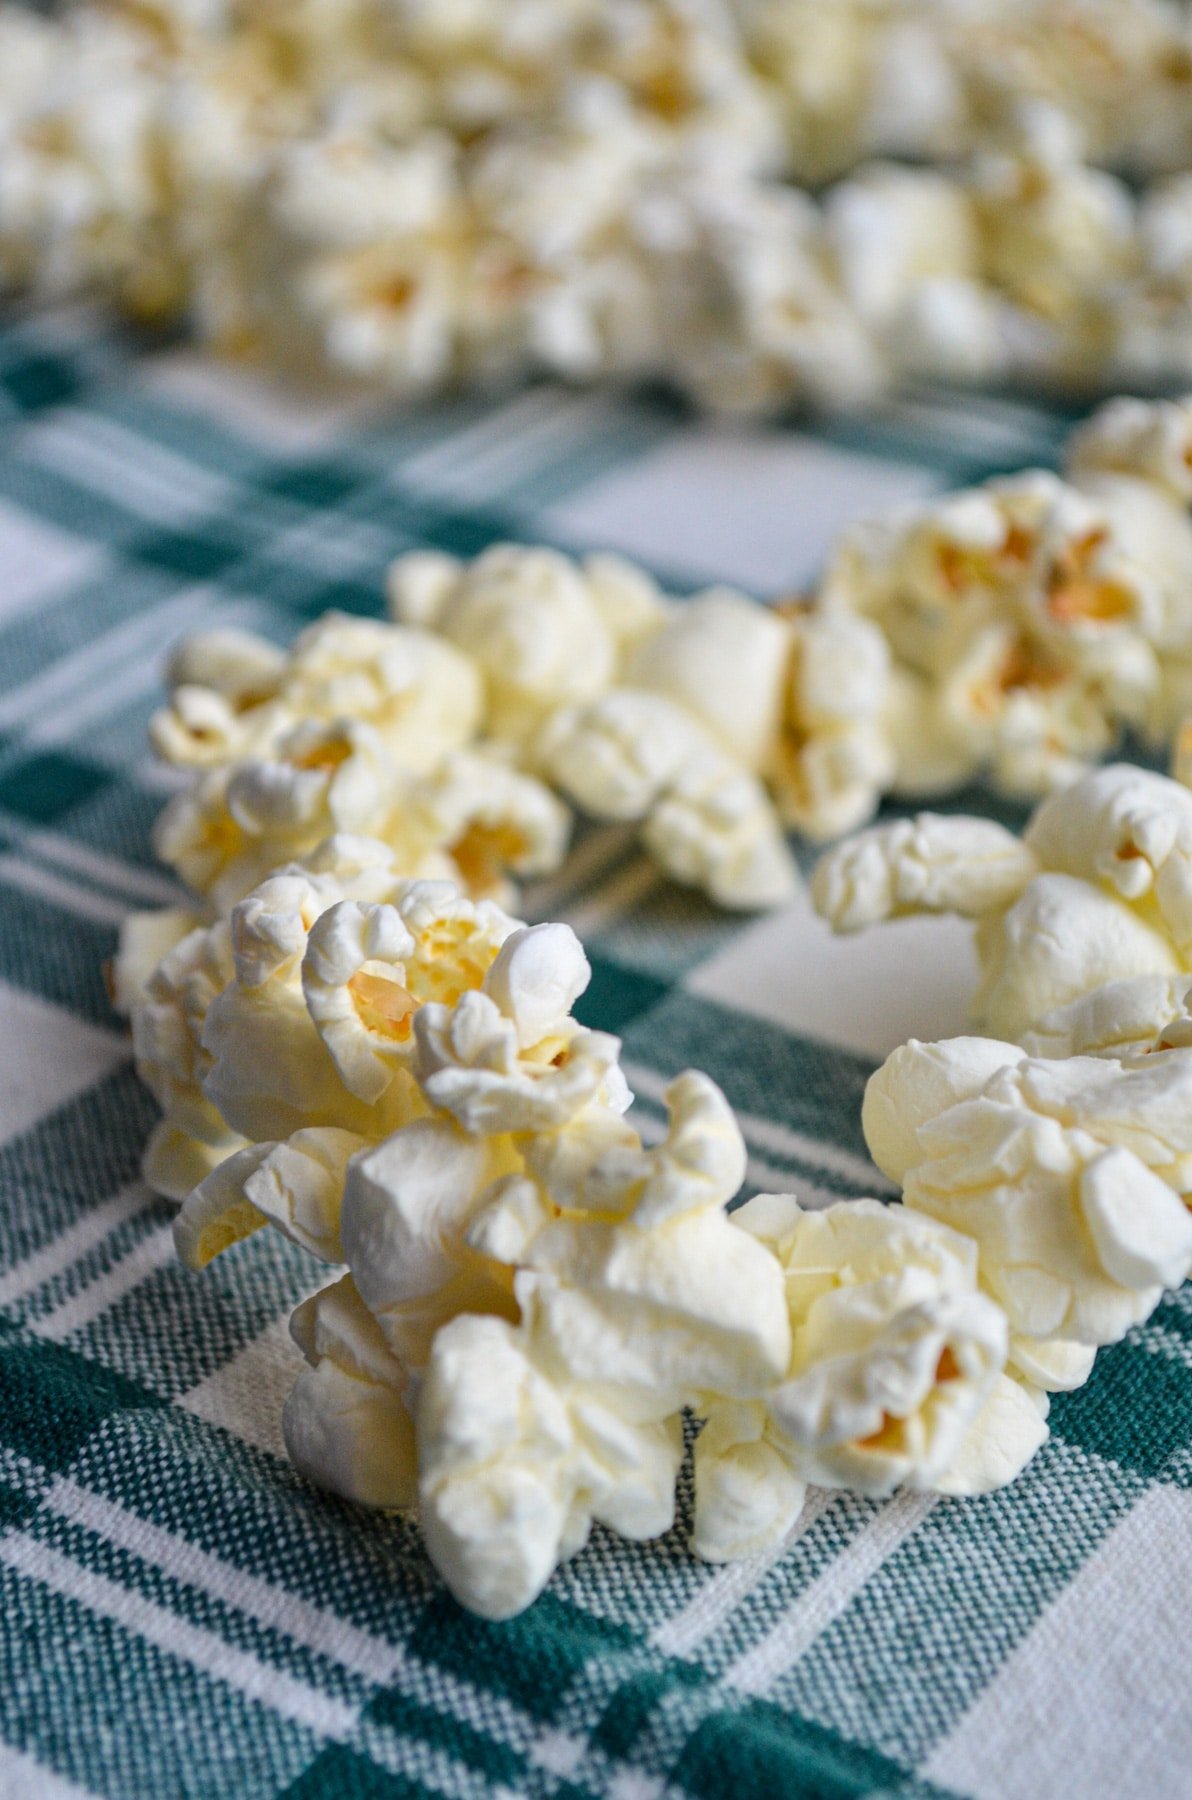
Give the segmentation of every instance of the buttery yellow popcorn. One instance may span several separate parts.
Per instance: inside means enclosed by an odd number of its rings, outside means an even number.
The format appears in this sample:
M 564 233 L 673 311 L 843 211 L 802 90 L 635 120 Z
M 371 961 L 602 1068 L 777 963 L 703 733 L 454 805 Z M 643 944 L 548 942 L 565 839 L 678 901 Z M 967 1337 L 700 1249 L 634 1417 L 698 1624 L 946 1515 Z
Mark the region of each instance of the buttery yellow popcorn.
M 1192 572 L 1192 527 L 1159 495 L 1121 478 L 1086 478 L 1087 493 L 1042 471 L 995 481 L 855 528 L 838 545 L 821 589 L 820 603 L 828 613 L 861 614 L 880 627 L 895 661 L 888 729 L 895 757 L 894 789 L 909 794 L 939 792 L 988 769 L 996 785 L 1011 793 L 1033 794 L 1068 783 L 1111 747 L 1124 724 L 1145 725 L 1160 702 L 1162 663 L 1187 573 Z

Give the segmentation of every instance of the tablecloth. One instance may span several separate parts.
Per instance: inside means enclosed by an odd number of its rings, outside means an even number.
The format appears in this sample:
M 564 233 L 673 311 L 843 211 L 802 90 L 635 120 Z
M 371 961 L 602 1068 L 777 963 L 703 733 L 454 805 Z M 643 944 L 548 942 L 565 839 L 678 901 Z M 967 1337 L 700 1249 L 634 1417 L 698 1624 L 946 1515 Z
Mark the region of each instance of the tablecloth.
M 645 1547 L 600 1532 L 523 1618 L 499 1627 L 467 1617 L 443 1592 L 410 1524 L 371 1516 L 308 1489 L 285 1462 L 277 1416 L 298 1360 L 285 1321 L 311 1270 L 276 1234 L 259 1234 L 198 1277 L 173 1260 L 170 1206 L 141 1185 L 137 1161 L 153 1115 L 100 975 L 124 912 L 173 897 L 148 837 L 168 784 L 145 750 L 164 652 L 188 628 L 233 620 L 283 641 L 326 607 L 378 613 L 386 562 L 412 545 L 470 554 L 501 537 L 630 551 L 678 593 L 721 579 L 770 595 L 804 586 L 839 526 L 875 505 L 1054 456 L 1068 420 L 1019 400 L 913 393 L 875 417 L 814 428 L 709 423 L 663 397 L 532 389 L 397 412 L 366 398 L 298 394 L 173 342 L 137 340 L 83 309 L 6 315 L 0 346 L 0 1797 L 126 1800 L 465 1800 L 477 1794 L 563 1800 L 790 1800 L 796 1796 L 1173 1796 L 1192 1792 L 1192 1304 L 1185 1290 L 1100 1360 L 1087 1388 L 1055 1403 L 1052 1439 L 1013 1487 L 976 1502 L 816 1494 L 781 1554 L 715 1569 L 688 1555 L 689 1479 L 672 1533 Z M 643 1121 L 658 1120 L 665 1081 L 688 1064 L 708 1069 L 738 1109 L 751 1152 L 748 1185 L 821 1197 L 889 1191 L 866 1161 L 858 1114 L 865 1075 L 896 1041 L 960 1030 L 972 958 L 964 927 L 917 921 L 843 945 L 831 941 L 801 900 L 779 916 L 729 919 L 660 879 L 624 831 L 585 833 L 562 876 L 526 894 L 531 916 L 569 918 L 586 942 L 595 974 L 581 1016 L 620 1034 Z M 954 803 L 1016 819 L 979 792 Z

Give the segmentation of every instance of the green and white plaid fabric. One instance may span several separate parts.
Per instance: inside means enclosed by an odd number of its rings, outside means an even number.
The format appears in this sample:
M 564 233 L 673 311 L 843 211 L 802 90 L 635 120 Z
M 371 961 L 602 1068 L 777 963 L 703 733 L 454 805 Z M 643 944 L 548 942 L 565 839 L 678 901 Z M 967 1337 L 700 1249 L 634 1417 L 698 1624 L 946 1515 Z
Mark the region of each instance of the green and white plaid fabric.
M 81 311 L 9 317 L 0 333 L 0 1788 L 2 1799 L 457 1800 L 483 1795 L 551 1800 L 836 1800 L 848 1796 L 1181 1796 L 1192 1782 L 1192 1299 L 1176 1293 L 1053 1411 L 1054 1437 L 1015 1486 L 979 1502 L 817 1494 L 781 1555 L 716 1569 L 686 1552 L 686 1494 L 673 1533 L 644 1548 L 600 1532 L 523 1619 L 498 1627 L 467 1618 L 439 1587 L 412 1526 L 366 1515 L 304 1487 L 283 1458 L 277 1418 L 297 1360 L 285 1324 L 310 1265 L 275 1234 L 259 1234 L 199 1277 L 174 1263 L 168 1207 L 138 1182 L 138 1156 L 152 1117 L 99 972 L 124 911 L 172 896 L 148 843 L 167 783 L 144 747 L 163 651 L 189 628 L 236 620 L 283 640 L 325 607 L 376 612 L 386 562 L 411 545 L 473 553 L 500 536 L 631 551 L 679 591 L 720 577 L 768 594 L 804 583 L 844 521 L 892 499 L 1053 456 L 1068 421 L 1015 402 L 919 394 L 874 420 L 807 433 L 702 422 L 655 396 L 576 395 L 547 387 L 396 416 L 361 403 L 302 401 L 175 346 L 139 346 Z M 969 954 L 965 930 L 915 922 L 839 947 L 799 903 L 784 916 L 730 921 L 660 881 L 623 832 L 585 835 L 562 878 L 527 896 L 531 913 L 571 919 L 596 970 L 584 1018 L 619 1033 L 647 1128 L 668 1077 L 691 1063 L 709 1070 L 738 1108 L 751 1150 L 750 1184 L 829 1196 L 886 1190 L 865 1161 L 858 1110 L 865 1074 L 894 1042 L 961 1029 Z

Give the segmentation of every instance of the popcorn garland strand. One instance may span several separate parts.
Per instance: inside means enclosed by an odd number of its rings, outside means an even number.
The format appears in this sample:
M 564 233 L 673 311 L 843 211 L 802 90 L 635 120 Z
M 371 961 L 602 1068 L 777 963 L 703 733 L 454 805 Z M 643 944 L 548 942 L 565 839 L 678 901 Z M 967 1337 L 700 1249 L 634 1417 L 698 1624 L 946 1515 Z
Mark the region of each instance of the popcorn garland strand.
M 901 1206 L 858 1200 L 807 1213 L 792 1196 L 762 1195 L 727 1213 L 745 1173 L 745 1144 L 723 1094 L 695 1071 L 670 1084 L 666 1136 L 649 1148 L 629 1124 L 618 1040 L 573 1018 L 590 971 L 568 926 L 519 924 L 492 895 L 543 840 L 526 826 L 558 803 L 517 761 L 605 703 L 620 659 L 654 672 L 657 688 L 623 689 L 702 732 L 755 732 L 758 712 L 689 705 L 727 638 L 745 641 L 741 694 L 764 692 L 764 630 L 800 633 L 801 668 L 828 613 L 773 619 L 738 595 L 714 594 L 675 612 L 626 564 L 501 548 L 463 569 L 446 558 L 405 559 L 393 582 L 403 625 L 321 621 L 288 654 L 223 633 L 194 640 L 177 654 L 173 702 L 152 727 L 158 746 L 201 771 L 165 811 L 162 836 L 205 899 L 128 922 L 113 976 L 117 998 L 131 1015 L 138 1068 L 164 1109 L 145 1159 L 149 1181 L 179 1200 L 178 1254 L 196 1270 L 259 1228 L 277 1228 L 339 1276 L 297 1307 L 291 1330 L 306 1360 L 284 1412 L 293 1463 L 312 1480 L 369 1507 L 417 1508 L 430 1556 L 462 1604 L 495 1619 L 521 1611 L 599 1523 L 635 1539 L 671 1525 L 686 1412 L 698 1420 L 692 1550 L 713 1562 L 775 1548 L 798 1518 L 809 1483 L 883 1496 L 899 1488 L 974 1495 L 1013 1480 L 1046 1437 L 1049 1394 L 1081 1385 L 1099 1346 L 1116 1342 L 1192 1271 L 1192 1148 L 1185 1097 L 1192 1069 L 1192 794 L 1177 782 L 1122 764 L 1097 770 L 1043 803 L 1021 839 L 988 821 L 927 815 L 858 833 L 820 861 L 812 897 L 837 930 L 916 912 L 956 912 L 977 921 L 976 1037 L 902 1046 L 869 1081 L 862 1124 L 874 1161 L 901 1190 Z M 1185 472 L 1181 410 L 1121 406 L 1088 428 L 1081 460 Z M 657 791 L 689 793 L 692 777 L 670 769 Z M 436 814 L 427 793 L 459 795 Z M 463 871 L 486 871 L 468 896 Z
M 509 381 L 536 367 L 571 379 L 663 377 L 719 408 L 865 403 L 900 375 L 1138 385 L 1192 374 L 1192 33 L 1184 9 L 1153 0 L 835 0 L 268 0 L 78 0 L 59 21 L 0 5 L 0 288 L 53 294 L 97 288 L 141 316 L 186 314 L 207 341 L 286 364 L 319 362 L 405 394 L 452 381 Z
M 475 897 L 515 904 L 512 880 L 551 875 L 565 858 L 572 806 L 598 820 L 635 824 L 661 870 L 726 907 L 758 909 L 788 900 L 798 881 L 784 832 L 825 840 L 865 824 L 884 795 L 925 799 L 983 776 L 1007 795 L 1033 798 L 1076 779 L 1132 730 L 1156 749 L 1175 741 L 1177 768 L 1192 767 L 1180 722 L 1192 708 L 1192 401 L 1115 400 L 1070 438 L 1065 477 L 1033 470 L 921 503 L 846 531 L 814 596 L 769 607 L 729 588 L 713 588 L 677 606 L 637 567 L 609 554 L 574 561 L 550 549 L 496 546 L 467 564 L 434 552 L 403 556 L 389 574 L 390 625 L 329 614 L 302 634 L 288 656 L 262 640 L 222 630 L 190 640 L 172 658 L 170 703 L 151 723 L 154 746 L 168 761 L 197 773 L 157 826 L 158 853 L 217 911 L 224 911 L 281 861 L 306 854 L 336 830 L 367 834 L 387 843 L 404 874 L 453 879 Z
M 713 1562 L 775 1548 L 798 1517 L 809 1483 L 883 1496 L 901 1487 L 963 1496 L 1011 1481 L 1045 1439 L 1048 1396 L 1086 1380 L 1098 1345 L 1116 1342 L 1192 1270 L 1188 1112 L 1191 973 L 1170 974 L 1192 884 L 1192 795 L 1167 779 L 1116 766 L 1046 803 L 1022 842 L 982 821 L 929 819 L 861 834 L 824 859 L 815 887 L 821 907 L 842 926 L 918 907 L 982 916 L 981 951 L 1006 989 L 1052 1004 L 1015 1043 L 979 1037 L 904 1046 L 869 1081 L 862 1124 L 875 1161 L 902 1189 L 902 1206 L 855 1200 L 807 1213 L 791 1195 L 762 1195 L 727 1213 L 745 1173 L 746 1146 L 722 1093 L 695 1071 L 670 1084 L 666 1136 L 648 1149 L 630 1126 L 617 1040 L 574 1021 L 589 967 L 568 926 L 522 926 L 491 901 L 468 901 L 451 882 L 403 879 L 385 845 L 344 834 L 267 878 L 214 924 L 192 928 L 177 913 L 133 921 L 118 959 L 117 986 L 131 1008 L 138 1067 L 167 1110 L 154 1160 L 199 1175 L 175 1222 L 178 1254 L 196 1270 L 254 1231 L 273 1226 L 340 1275 L 297 1307 L 291 1329 L 307 1360 L 284 1410 L 285 1441 L 298 1470 L 331 1491 L 382 1510 L 417 1506 L 429 1554 L 461 1603 L 493 1619 L 521 1611 L 599 1522 L 633 1539 L 670 1527 L 687 1410 L 696 1416 L 694 1551 Z M 1049 893 L 1062 930 L 1021 929 Z M 1101 915 L 1115 908 L 1134 925 L 1113 935 Z

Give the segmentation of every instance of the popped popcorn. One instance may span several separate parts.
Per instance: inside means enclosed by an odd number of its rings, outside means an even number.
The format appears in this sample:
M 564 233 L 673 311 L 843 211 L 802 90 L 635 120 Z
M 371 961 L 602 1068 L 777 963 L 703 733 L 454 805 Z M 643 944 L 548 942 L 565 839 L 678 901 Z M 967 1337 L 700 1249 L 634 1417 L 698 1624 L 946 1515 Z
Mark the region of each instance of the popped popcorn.
M 980 1285 L 1003 1307 L 1016 1337 L 1097 1345 L 1114 1342 L 1152 1312 L 1164 1287 L 1180 1285 L 1192 1267 L 1192 1216 L 1183 1200 L 1191 1185 L 1183 1093 L 1192 1075 L 1192 1059 L 1181 1048 L 1157 1055 L 1039 1060 L 1025 1056 L 1016 1046 L 959 1041 L 925 1046 L 912 1041 L 893 1054 L 871 1080 L 864 1117 L 867 1141 L 877 1164 L 903 1184 L 904 1206 L 930 1215 L 977 1241 Z M 1001 1050 L 1003 1066 L 989 1070 L 993 1055 Z
M 652 1536 L 669 1525 L 682 1442 L 676 1414 L 686 1398 L 705 1390 L 741 1397 L 784 1366 L 790 1340 L 779 1266 L 722 1211 L 744 1172 L 744 1148 L 723 1099 L 705 1078 L 689 1072 L 670 1088 L 671 1130 L 656 1150 L 614 1145 L 592 1164 L 564 1212 L 527 1209 L 518 1183 L 502 1184 L 471 1225 L 471 1241 L 516 1254 L 519 1325 L 458 1319 L 435 1338 L 419 1411 L 421 1520 L 432 1556 L 457 1597 L 486 1616 L 503 1618 L 529 1604 L 560 1560 L 581 1546 L 595 1517 L 630 1536 Z
M 760 1195 L 734 1215 L 739 1225 L 769 1247 L 784 1272 L 792 1339 L 790 1362 L 781 1379 L 758 1403 L 716 1406 L 696 1445 L 696 1547 L 713 1561 L 775 1547 L 798 1516 L 808 1482 L 882 1497 L 898 1487 L 978 1493 L 1014 1477 L 1046 1436 L 1041 1395 L 1005 1373 L 1008 1331 L 1002 1309 L 976 1292 L 978 1250 L 973 1240 L 904 1209 L 866 1200 L 840 1203 L 821 1213 L 805 1213 L 791 1196 Z M 984 1415 L 996 1408 L 997 1426 Z
M 950 911 L 977 919 L 976 947 L 983 976 L 969 1008 L 975 1025 L 994 1036 L 1018 1040 L 1051 1013 L 1110 983 L 1136 977 L 1176 975 L 1192 967 L 1192 795 L 1177 783 L 1129 765 L 1111 765 L 1085 777 L 1038 808 L 1021 840 L 990 822 L 926 815 L 865 831 L 822 859 L 813 881 L 813 900 L 836 930 L 855 930 L 901 914 Z

